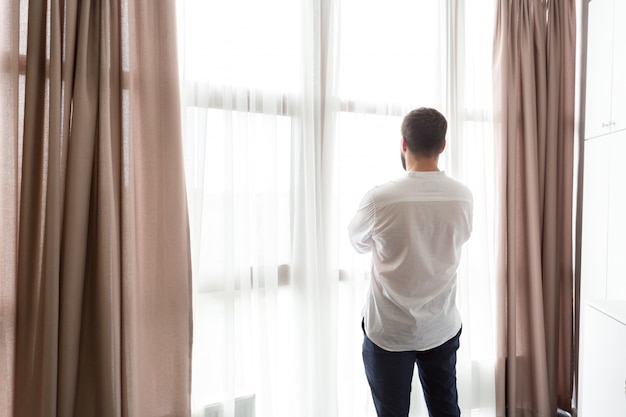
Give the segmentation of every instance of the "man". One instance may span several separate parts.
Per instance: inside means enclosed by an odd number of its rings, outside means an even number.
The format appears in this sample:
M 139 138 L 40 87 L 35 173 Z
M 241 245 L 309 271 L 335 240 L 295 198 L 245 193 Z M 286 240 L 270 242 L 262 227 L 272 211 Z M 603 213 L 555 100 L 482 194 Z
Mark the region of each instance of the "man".
M 407 417 L 409 412 L 411 384 L 416 363 L 430 417 L 460 416 L 456 383 L 456 357 L 462 325 L 456 302 L 456 277 L 462 246 L 471 236 L 473 199 L 469 189 L 438 169 L 438 160 L 445 147 L 447 124 L 445 117 L 435 109 L 419 108 L 406 115 L 401 126 L 401 160 L 406 173 L 404 177 L 372 189 L 366 193 L 348 228 L 351 243 L 358 253 L 372 252 L 371 284 L 363 311 L 362 325 L 365 334 L 362 353 L 366 374 L 376 409 L 379 417 Z

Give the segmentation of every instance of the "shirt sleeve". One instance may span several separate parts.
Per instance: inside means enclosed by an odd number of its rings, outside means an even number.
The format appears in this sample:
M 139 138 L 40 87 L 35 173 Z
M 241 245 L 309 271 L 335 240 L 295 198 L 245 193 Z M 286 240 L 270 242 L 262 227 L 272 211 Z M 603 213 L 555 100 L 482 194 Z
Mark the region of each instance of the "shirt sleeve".
M 372 237 L 375 215 L 375 207 L 369 192 L 363 198 L 356 213 L 352 219 L 348 227 L 348 232 L 350 241 L 355 250 L 359 253 L 366 253 L 371 251 L 373 243 Z

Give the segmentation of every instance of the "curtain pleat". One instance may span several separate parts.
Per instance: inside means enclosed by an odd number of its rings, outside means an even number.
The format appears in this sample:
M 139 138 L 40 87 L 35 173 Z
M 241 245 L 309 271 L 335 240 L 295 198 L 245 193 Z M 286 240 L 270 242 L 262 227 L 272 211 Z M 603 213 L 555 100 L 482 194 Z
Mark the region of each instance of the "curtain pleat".
M 14 25 L 2 26 L 2 36 L 12 39 L 10 51 L 2 50 L 2 103 L 10 115 L 2 118 L 2 171 L 15 174 L 2 176 L 2 218 L 2 230 L 16 238 L 2 241 L 2 299 L 2 359 L 3 386 L 1 416 L 189 416 L 191 341 L 191 266 L 181 134 L 176 45 L 175 2 L 53 0 L 46 2 L 19 3 L 28 13 L 21 22 L 17 2 L 2 1 L 2 11 L 8 10 Z M 20 68 L 19 35 L 26 44 L 25 68 Z M 21 102 L 24 107 L 23 137 L 17 129 Z
M 128 94 L 129 118 L 125 121 L 131 140 L 125 143 L 124 159 L 118 172 L 122 183 L 130 182 L 122 202 L 123 230 L 123 270 L 131 279 L 122 281 L 123 306 L 121 312 L 130 320 L 123 320 L 123 380 L 129 385 L 126 390 L 129 415 L 159 415 L 168 416 L 189 415 L 190 409 L 192 312 L 191 307 L 191 266 L 186 192 L 182 151 L 177 48 L 174 1 L 137 0 L 129 3 L 128 9 L 130 85 Z
M 547 292 L 544 304 L 552 307 L 551 320 L 547 327 L 552 354 L 548 361 L 551 365 L 550 374 L 553 381 L 557 381 L 551 393 L 552 398 L 556 397 L 558 407 L 569 411 L 572 407 L 574 368 L 575 364 L 573 346 L 574 309 L 573 256 L 573 228 L 574 172 L 575 86 L 575 69 L 576 30 L 575 5 L 569 2 L 562 7 L 550 1 L 548 13 L 552 24 L 548 26 L 548 51 L 556 51 L 554 58 L 548 62 L 548 85 L 556 85 L 555 92 L 548 93 L 548 109 L 547 138 L 560 137 L 566 140 L 550 141 L 549 162 L 545 165 L 551 188 L 546 190 L 546 196 L 551 200 L 545 203 L 550 219 L 545 223 L 558 225 L 552 233 L 544 237 L 545 248 L 551 248 L 552 252 L 544 254 L 544 259 L 557 259 L 544 266 L 544 274 L 552 273 L 556 278 Z
M 571 354 L 573 313 L 572 306 L 573 276 L 572 247 L 573 165 L 574 126 L 575 12 L 573 1 L 521 1 L 501 0 L 498 4 L 494 57 L 494 76 L 496 119 L 496 141 L 499 152 L 498 250 L 498 351 L 497 384 L 498 416 L 554 416 L 558 407 L 571 410 L 572 389 Z

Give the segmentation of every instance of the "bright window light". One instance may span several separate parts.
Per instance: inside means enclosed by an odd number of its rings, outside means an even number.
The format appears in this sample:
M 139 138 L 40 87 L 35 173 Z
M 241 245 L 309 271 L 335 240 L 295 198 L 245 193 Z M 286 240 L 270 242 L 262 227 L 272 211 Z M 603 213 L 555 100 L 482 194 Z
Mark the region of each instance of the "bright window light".
M 213 1 L 201 0 L 186 0 L 184 22 L 185 60 L 184 71 L 186 80 L 208 81 L 212 84 L 264 89 L 270 91 L 293 91 L 299 79 L 300 52 L 300 17 L 299 2 L 291 0 L 266 0 L 262 2 L 246 0 Z
M 393 102 L 398 103 L 427 102 L 432 104 L 434 99 L 440 101 L 439 92 L 445 75 L 439 71 L 442 52 L 441 39 L 440 9 L 442 2 L 438 0 L 419 1 L 389 0 L 384 2 L 372 0 L 342 0 L 341 7 L 340 81 L 339 94 L 342 99 Z

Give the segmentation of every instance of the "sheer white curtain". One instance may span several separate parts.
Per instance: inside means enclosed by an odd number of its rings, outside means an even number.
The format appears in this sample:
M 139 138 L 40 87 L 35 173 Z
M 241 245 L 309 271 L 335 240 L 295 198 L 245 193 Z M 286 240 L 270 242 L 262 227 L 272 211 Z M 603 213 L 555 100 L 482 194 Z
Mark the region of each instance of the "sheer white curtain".
M 473 188 L 475 200 L 475 232 L 465 251 L 458 290 L 464 325 L 458 368 L 461 405 L 464 415 L 494 416 L 494 362 L 491 277 L 492 149 L 490 71 L 492 37 L 493 0 L 458 2 L 391 0 L 267 0 L 179 0 L 179 21 L 188 193 L 190 211 L 195 291 L 192 403 L 194 415 L 236 417 L 375 416 L 361 361 L 360 312 L 369 280 L 369 257 L 354 254 L 347 241 L 346 226 L 365 190 L 401 174 L 399 126 L 405 113 L 418 106 L 437 107 L 447 115 L 450 127 L 443 168 Z M 427 416 L 418 386 L 414 388 L 412 416 Z

